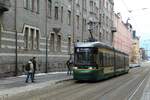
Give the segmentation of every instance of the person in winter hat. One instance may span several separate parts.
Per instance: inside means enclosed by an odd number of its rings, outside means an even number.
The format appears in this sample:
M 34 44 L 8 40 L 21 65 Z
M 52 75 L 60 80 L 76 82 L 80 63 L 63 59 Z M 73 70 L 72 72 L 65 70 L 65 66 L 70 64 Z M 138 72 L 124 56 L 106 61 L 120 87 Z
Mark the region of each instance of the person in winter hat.
M 34 82 L 33 77 L 34 67 L 33 69 L 33 64 L 31 60 L 29 60 L 28 63 L 29 71 L 28 69 L 27 74 L 26 81 L 24 82 L 28 83 L 28 80 L 30 76 L 31 82 Z

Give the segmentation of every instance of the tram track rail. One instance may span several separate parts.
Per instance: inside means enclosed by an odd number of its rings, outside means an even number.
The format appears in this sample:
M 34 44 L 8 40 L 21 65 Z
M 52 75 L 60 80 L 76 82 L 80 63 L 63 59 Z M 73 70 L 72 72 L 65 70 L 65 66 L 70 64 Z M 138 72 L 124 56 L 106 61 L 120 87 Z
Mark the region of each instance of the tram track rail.
M 127 100 L 131 100 L 135 97 L 133 96 L 136 95 L 136 94 L 145 81 L 149 78 L 150 73 L 150 69 L 144 76 L 144 78 L 142 78 L 140 82 L 139 81 L 139 85 L 138 83 L 137 86 L 131 94 L 131 96 L 130 94 Z
M 97 86 L 93 88 L 93 85 L 89 83 L 88 85 L 87 83 L 82 85 L 82 89 L 81 87 L 76 88 L 78 87 L 74 88 L 74 86 L 71 88 L 68 86 L 69 87 L 65 89 L 65 91 L 63 90 L 60 90 L 63 92 L 58 92 L 58 90 L 56 94 L 54 93 L 53 95 L 49 95 L 49 97 L 54 97 L 54 99 L 56 95 L 60 94 L 62 94 L 58 96 L 61 96 L 57 98 L 63 98 L 61 97 L 65 98 L 62 100 L 70 100 L 68 99 L 73 100 L 99 100 L 100 98 L 105 96 L 106 95 L 119 87 L 120 87 L 127 82 L 134 81 L 132 77 L 128 77 L 128 75 L 125 75 L 126 77 L 125 81 L 123 77 L 122 79 L 120 75 L 121 80 L 116 81 L 116 80 L 114 77 L 115 81 L 111 84 L 109 84 L 106 86 L 105 87 L 101 88 L 102 87 L 103 86 Z M 103 91 L 104 92 L 98 95 L 96 93 L 99 91 Z M 84 96 L 82 96 L 78 94 L 83 94 L 78 91 L 82 91 L 84 92 L 83 95 Z M 106 81 L 101 81 L 103 82 L 99 82 L 102 83 L 110 83 Z M 102 89 L 99 89 L 101 90 L 95 91 L 95 89 L 99 88 L 100 88 Z M 115 85 L 116 86 L 112 86 L 112 84 L 115 84 Z M 66 91 L 70 91 L 68 94 Z M 107 88 L 107 87 L 111 87 L 112 88 Z M 110 80 L 112 79 L 108 80 L 108 81 L 112 81 Z M 92 92 L 92 96 L 90 93 Z M 86 95 L 85 97 L 84 95 L 85 93 Z M 136 72 L 139 73 L 139 71 Z M 116 84 L 114 83 L 118 83 Z M 132 88 L 131 90 L 133 90 Z M 90 89 L 87 89 L 88 88 Z M 91 89 L 92 87 L 92 90 Z M 74 98 L 75 97 L 77 98 Z M 71 91 L 70 90 L 71 89 Z
M 150 73 L 150 68 L 137 68 L 135 69 L 131 69 L 129 73 L 130 74 L 127 74 L 105 80 L 98 82 L 79 82 L 72 80 L 60 83 L 53 87 L 47 87 L 39 91 L 35 91 L 35 93 L 32 93 L 30 94 L 26 97 L 22 98 L 22 100 L 37 100 L 34 98 L 40 98 L 40 100 L 132 100 L 137 94 L 137 92 L 139 89 L 147 79 Z M 19 98 L 18 100 L 20 100 Z M 121 93 L 122 92 L 124 93 Z

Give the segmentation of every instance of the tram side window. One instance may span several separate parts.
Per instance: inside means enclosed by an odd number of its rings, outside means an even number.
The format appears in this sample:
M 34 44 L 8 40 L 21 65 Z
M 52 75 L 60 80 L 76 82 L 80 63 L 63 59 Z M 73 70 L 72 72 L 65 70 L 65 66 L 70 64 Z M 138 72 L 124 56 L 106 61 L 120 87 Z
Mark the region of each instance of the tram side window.
M 125 67 L 125 62 L 124 55 L 122 55 L 122 66 Z
M 107 64 L 106 62 L 107 66 L 106 64 L 107 68 L 109 65 L 109 56 L 107 52 L 106 57 Z
M 111 60 L 111 56 L 113 55 L 109 54 L 109 62 L 111 67 L 112 65 Z
M 107 53 L 107 68 L 109 65 L 109 53 Z
M 126 67 L 128 62 L 127 61 L 127 57 L 125 57 L 125 65 Z
M 122 58 L 120 54 L 119 57 L 119 67 L 122 67 Z
M 103 68 L 105 65 L 105 54 L 103 52 Z
M 118 55 L 116 55 L 116 66 L 118 69 L 118 61 L 119 63 L 118 59 Z
M 106 64 L 107 67 L 110 66 L 110 61 L 109 56 L 110 58 L 109 53 L 106 53 L 106 59 L 107 63 L 106 61 L 107 66 Z
M 129 66 L 129 59 L 130 58 L 126 57 L 126 66 Z
M 108 52 L 108 66 L 110 66 L 110 54 Z
M 121 67 L 124 67 L 123 55 L 120 55 L 121 59 L 121 65 L 120 63 Z
M 106 64 L 106 55 L 107 54 L 103 53 L 103 65 L 105 68 Z
M 109 53 L 107 53 L 107 66 L 109 66 Z
M 99 66 L 102 67 L 103 65 L 103 53 L 101 51 L 99 54 Z
M 119 56 L 119 65 L 117 66 L 122 67 L 122 59 L 120 55 Z
M 115 55 L 111 54 L 111 63 L 113 67 L 114 65 L 114 56 Z
M 110 54 L 110 66 L 112 66 L 112 54 Z
M 126 56 L 124 56 L 124 67 L 126 67 Z
M 124 67 L 124 57 L 125 56 L 121 55 L 121 67 Z
M 117 53 L 116 58 L 116 63 L 117 69 L 119 66 L 119 61 L 120 63 L 119 58 L 118 54 Z
M 107 54 L 105 52 L 104 57 L 105 58 L 104 61 L 105 59 L 104 63 L 105 61 L 104 65 L 106 68 L 107 64 Z

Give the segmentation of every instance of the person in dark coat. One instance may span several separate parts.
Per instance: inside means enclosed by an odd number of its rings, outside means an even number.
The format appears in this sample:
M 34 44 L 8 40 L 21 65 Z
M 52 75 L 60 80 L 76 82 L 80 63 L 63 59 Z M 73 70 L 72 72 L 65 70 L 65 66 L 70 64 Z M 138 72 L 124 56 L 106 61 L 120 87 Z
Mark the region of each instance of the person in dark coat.
M 26 81 L 24 82 L 28 83 L 28 79 L 30 78 L 32 82 L 34 82 L 33 77 L 33 72 L 34 70 L 32 60 L 31 58 L 28 62 L 28 65 L 27 63 L 25 70 L 26 68 L 27 78 L 26 76 Z
M 37 62 L 36 61 L 36 57 L 33 57 L 32 59 L 33 67 L 34 71 L 33 69 L 33 81 L 35 78 L 36 66 Z
M 67 69 L 67 75 L 71 75 L 72 74 L 72 70 L 73 62 L 71 54 L 69 60 L 67 60 L 66 64 L 67 66 L 68 71 Z

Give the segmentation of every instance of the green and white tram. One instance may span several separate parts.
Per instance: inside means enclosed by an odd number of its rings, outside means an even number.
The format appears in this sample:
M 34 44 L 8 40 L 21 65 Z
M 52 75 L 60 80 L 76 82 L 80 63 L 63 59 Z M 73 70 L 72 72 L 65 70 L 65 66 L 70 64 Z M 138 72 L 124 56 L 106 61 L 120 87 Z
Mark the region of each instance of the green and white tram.
M 113 48 L 104 44 L 105 43 L 97 42 L 79 42 L 75 44 L 74 55 L 74 61 L 73 76 L 75 80 L 100 80 L 108 78 L 116 75 L 120 75 L 123 74 L 128 73 L 129 69 L 129 59 L 128 55 Z

